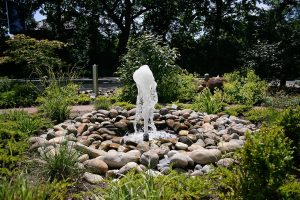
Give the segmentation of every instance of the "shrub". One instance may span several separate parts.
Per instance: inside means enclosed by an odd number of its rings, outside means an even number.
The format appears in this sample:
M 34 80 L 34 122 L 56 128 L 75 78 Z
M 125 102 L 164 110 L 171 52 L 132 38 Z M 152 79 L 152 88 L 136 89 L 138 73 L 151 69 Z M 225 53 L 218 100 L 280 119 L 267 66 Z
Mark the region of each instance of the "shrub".
M 233 116 L 237 116 L 243 114 L 251 108 L 250 106 L 244 105 L 232 105 L 234 106 L 230 106 L 227 110 L 226 108 L 224 112 L 229 115 Z
M 10 91 L 13 85 L 13 84 L 12 80 L 11 80 L 6 77 L 0 77 L 0 90 L 1 94 L 3 92 Z
M 267 106 L 275 108 L 280 108 L 282 109 L 290 107 L 295 107 L 300 105 L 300 96 L 292 96 L 285 94 L 281 92 L 277 92 L 274 96 L 269 96 L 264 100 L 264 104 Z
M 6 126 L 3 124 L 7 129 L 16 130 L 26 134 L 28 136 L 29 136 L 35 133 L 39 130 L 44 127 L 49 127 L 51 124 L 50 120 L 48 119 L 35 114 L 30 114 L 24 111 L 9 111 L 1 115 L 0 119 L 9 124 L 9 126 Z M 14 123 L 9 123 L 11 121 Z
M 262 128 L 259 132 L 254 135 L 247 135 L 247 139 L 241 152 L 241 159 L 240 163 L 241 171 L 241 195 L 246 199 L 279 199 L 280 195 L 279 189 L 284 183 L 291 168 L 292 160 L 292 152 L 289 139 L 285 137 L 282 128 L 274 126 L 267 128 Z
M 193 104 L 193 108 L 198 111 L 205 112 L 209 114 L 213 114 L 216 113 L 221 110 L 223 105 L 222 102 L 222 96 L 220 93 L 220 91 L 216 90 L 214 95 L 213 96 L 208 88 L 205 88 L 198 96 L 197 95 Z
M 25 134 L 19 131 L 15 131 L 1 128 L 0 131 L 0 174 L 3 175 L 8 175 L 10 176 L 14 174 L 12 173 L 16 173 L 15 169 L 16 170 L 20 161 L 24 160 L 24 154 L 28 148 L 28 145 L 26 140 L 27 138 Z
M 272 108 L 259 108 L 257 109 L 253 109 L 249 111 L 248 110 L 245 114 L 246 119 L 247 119 L 255 123 L 264 122 L 269 123 L 273 123 L 273 125 L 276 121 L 276 118 L 278 118 L 280 114 L 280 112 Z
M 224 100 L 228 103 L 234 103 L 250 105 L 258 104 L 262 102 L 266 96 L 267 88 L 267 82 L 263 81 L 257 76 L 253 70 L 247 70 L 245 76 L 241 75 L 243 74 L 237 71 L 232 73 L 224 74 L 224 78 L 227 82 L 224 83 Z
M 51 180 L 57 179 L 60 180 L 65 180 L 78 172 L 78 169 L 75 164 L 76 164 L 78 156 L 77 152 L 71 146 L 66 143 L 65 143 L 61 145 L 60 145 L 59 149 L 55 153 L 54 155 L 50 153 L 48 154 L 46 153 L 44 158 L 46 162 L 45 167 L 44 165 L 45 171 L 45 172 L 50 179 Z
M 96 98 L 94 102 L 94 106 L 96 110 L 103 109 L 107 110 L 110 109 L 111 105 L 112 107 L 112 102 L 110 97 L 106 96 L 100 96 Z
M 123 108 L 127 110 L 129 110 L 135 108 L 135 105 L 128 102 L 117 102 L 113 104 L 112 107 L 117 107 L 118 106 Z
M 151 35 L 143 35 L 138 38 L 131 38 L 128 43 L 128 52 L 122 57 L 122 64 L 117 73 L 119 74 L 124 87 L 121 95 L 120 96 L 123 101 L 135 102 L 137 94 L 137 89 L 132 76 L 135 70 L 136 70 L 143 65 L 148 64 L 152 72 L 157 83 L 157 89 L 159 100 L 163 102 L 170 102 L 178 99 L 185 100 L 194 95 L 190 95 L 196 87 L 195 83 L 193 81 L 193 76 L 179 68 L 175 63 L 175 61 L 178 56 L 177 51 L 164 44 L 161 40 Z
M 280 117 L 277 122 L 278 122 L 279 125 L 283 127 L 285 134 L 292 142 L 292 144 L 291 144 L 294 149 L 294 153 L 293 154 L 294 158 L 294 162 L 295 166 L 299 168 L 300 162 L 300 107 L 299 107 L 296 109 L 289 108 L 283 111 Z
M 91 101 L 91 97 L 87 94 L 81 94 L 77 95 L 73 97 L 71 97 L 71 101 L 72 105 L 88 105 Z
M 27 84 L 14 84 L 10 90 L 0 93 L 0 107 L 2 108 L 21 107 L 30 106 L 34 104 L 37 97 L 37 92 L 36 88 L 33 84 L 29 83 L 25 83 Z
M 174 172 L 169 175 L 163 176 L 156 176 L 152 174 L 148 171 L 149 172 L 139 173 L 140 174 L 129 173 L 124 177 L 118 181 L 110 181 L 108 188 L 102 189 L 100 195 L 100 199 L 108 199 L 112 200 L 125 199 L 130 199 L 134 200 L 143 199 L 197 199 L 208 197 L 211 192 L 212 185 L 210 185 L 210 181 L 205 179 L 201 177 L 195 177 L 191 178 L 183 174 L 178 174 Z
M 47 117 L 58 122 L 61 122 L 68 118 L 70 114 L 70 106 L 72 103 L 72 96 L 77 95 L 77 85 L 70 83 L 65 86 L 60 86 L 58 82 L 52 82 L 45 90 L 43 96 L 39 97 L 37 101 L 41 104 L 39 108 L 40 111 Z
M 284 185 L 280 187 L 280 193 L 282 197 L 282 199 L 287 200 L 291 200 L 300 199 L 300 183 L 298 179 L 298 181 L 293 177 L 289 179 Z
M 28 148 L 27 140 L 29 136 L 33 134 L 43 127 L 46 127 L 50 125 L 49 120 L 40 117 L 35 115 L 31 115 L 23 111 L 11 111 L 0 115 L 0 168 L 1 174 L 7 175 L 11 175 L 17 171 L 19 163 L 26 158 L 25 153 Z
M 7 178 L 0 178 L 0 199 L 10 200 L 14 200 L 18 199 L 27 200 L 50 199 L 65 199 L 67 195 L 67 189 L 73 184 L 68 182 L 60 181 L 61 182 L 55 181 L 51 183 L 45 182 L 47 183 L 35 182 L 29 182 L 29 181 L 25 179 L 24 175 L 21 174 L 15 179 L 8 180 Z

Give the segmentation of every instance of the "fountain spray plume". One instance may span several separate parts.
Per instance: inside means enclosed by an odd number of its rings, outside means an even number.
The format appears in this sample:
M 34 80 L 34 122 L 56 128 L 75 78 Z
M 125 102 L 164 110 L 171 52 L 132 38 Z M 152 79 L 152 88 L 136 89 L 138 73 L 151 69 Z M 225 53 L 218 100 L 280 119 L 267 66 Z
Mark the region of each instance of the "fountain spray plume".
M 156 128 L 154 124 L 153 120 L 155 105 L 158 101 L 157 93 L 156 90 L 157 84 L 155 81 L 153 74 L 148 65 L 144 65 L 134 72 L 133 77 L 138 89 L 138 93 L 136 103 L 136 108 L 137 108 L 136 112 L 134 125 L 135 133 L 137 133 L 137 126 L 136 128 L 137 123 L 143 119 L 144 121 L 144 131 L 143 140 L 145 141 L 149 141 L 149 127 L 153 130 L 151 131 L 156 131 Z

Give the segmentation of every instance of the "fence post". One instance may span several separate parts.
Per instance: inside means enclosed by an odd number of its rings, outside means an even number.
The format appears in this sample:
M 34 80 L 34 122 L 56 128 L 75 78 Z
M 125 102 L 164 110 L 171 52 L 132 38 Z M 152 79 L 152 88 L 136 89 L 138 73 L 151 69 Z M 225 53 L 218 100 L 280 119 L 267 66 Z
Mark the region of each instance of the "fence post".
M 95 95 L 96 98 L 98 95 L 99 90 L 98 83 L 98 65 L 95 64 L 91 67 L 93 67 L 93 92 Z

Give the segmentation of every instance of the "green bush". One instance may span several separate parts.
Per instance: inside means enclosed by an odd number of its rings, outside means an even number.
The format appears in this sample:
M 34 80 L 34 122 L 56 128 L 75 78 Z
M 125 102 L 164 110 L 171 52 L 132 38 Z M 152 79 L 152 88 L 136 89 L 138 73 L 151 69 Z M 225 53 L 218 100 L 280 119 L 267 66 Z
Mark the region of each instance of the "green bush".
M 69 178 L 71 176 L 73 176 L 79 172 L 78 167 L 75 165 L 77 161 L 78 155 L 76 151 L 72 147 L 65 143 L 60 146 L 57 152 L 54 154 L 49 153 L 48 155 L 46 152 L 44 159 L 46 162 L 44 169 L 46 174 L 50 179 L 51 180 L 57 179 L 58 180 L 65 180 Z
M 300 96 L 293 96 L 285 94 L 282 92 L 278 92 L 273 96 L 269 96 L 264 100 L 264 104 L 269 107 L 278 108 L 284 109 L 284 108 L 300 106 Z
M 246 118 L 247 119 L 255 123 L 264 122 L 273 124 L 275 123 L 277 118 L 279 117 L 280 113 L 278 110 L 271 108 L 258 108 L 256 109 L 252 109 L 244 113 L 244 114 Z
M 235 105 L 231 106 L 227 109 L 224 110 L 225 113 L 231 116 L 237 116 L 241 114 L 243 114 L 251 108 L 251 106 L 243 105 Z
M 73 97 L 71 97 L 71 101 L 72 105 L 88 105 L 91 101 L 91 97 L 87 94 L 81 94 L 77 95 Z
M 35 133 L 42 128 L 51 126 L 51 123 L 49 119 L 39 116 L 41 115 L 35 114 L 30 114 L 24 111 L 8 111 L 0 116 L 0 120 L 1 120 L 0 124 L 7 129 L 13 130 L 17 130 L 29 136 Z
M 1 94 L 3 92 L 10 91 L 13 86 L 13 84 L 12 80 L 11 80 L 6 77 L 0 77 L 0 90 Z
M 194 77 L 181 69 L 174 63 L 178 55 L 177 51 L 164 44 L 161 40 L 151 35 L 143 35 L 137 38 L 131 38 L 128 43 L 128 50 L 121 60 L 122 64 L 117 73 L 118 73 L 124 86 L 120 97 L 122 101 L 135 102 L 137 94 L 137 89 L 132 76 L 135 70 L 137 70 L 140 66 L 148 64 L 152 72 L 157 83 L 157 89 L 159 101 L 164 102 L 170 102 L 176 100 L 187 100 L 191 98 L 196 88 L 196 84 L 194 81 Z
M 297 180 L 293 177 L 292 177 L 282 186 L 281 186 L 279 190 L 283 200 L 293 200 L 300 199 L 300 184 L 299 180 Z
M 40 111 L 47 117 L 58 122 L 61 122 L 68 118 L 70 114 L 70 106 L 72 103 L 72 97 L 78 94 L 77 93 L 78 86 L 74 84 L 70 83 L 64 86 L 60 86 L 58 82 L 52 82 L 45 90 L 44 94 L 40 97 L 39 97 L 37 101 L 41 104 L 39 108 Z
M 274 126 L 267 128 L 262 128 L 259 132 L 254 135 L 247 134 L 247 138 L 241 153 L 240 168 L 241 166 L 241 194 L 244 199 L 280 199 L 280 195 L 279 188 L 284 184 L 292 165 L 292 152 L 289 139 L 285 137 L 282 128 Z
M 113 104 L 112 107 L 117 107 L 118 106 L 123 108 L 127 110 L 129 110 L 135 108 L 135 105 L 128 102 L 117 102 Z
M 236 72 L 224 74 L 224 78 L 226 81 L 224 84 L 224 100 L 228 103 L 234 103 L 250 105 L 259 104 L 265 99 L 267 90 L 267 82 L 263 81 L 257 76 L 253 70 L 247 70 L 245 76 L 243 76 L 241 72 Z
M 28 148 L 28 144 L 26 140 L 27 139 L 27 135 L 19 131 L 9 130 L 1 128 L 0 129 L 0 175 L 6 175 L 10 176 L 14 174 L 18 168 L 18 164 L 23 160 L 24 160 L 25 156 L 24 154 Z
M 148 200 L 157 199 L 197 199 L 208 198 L 212 191 L 211 192 L 212 185 L 210 185 L 210 181 L 205 179 L 201 177 L 195 177 L 191 178 L 183 174 L 178 174 L 174 172 L 169 175 L 163 176 L 155 176 L 147 172 L 135 174 L 133 173 L 129 173 L 118 181 L 110 181 L 108 187 L 102 190 L 99 195 L 101 199 L 113 200 L 126 199 L 136 200 L 143 199 L 150 199 Z
M 192 105 L 195 110 L 208 113 L 209 114 L 214 114 L 218 112 L 222 109 L 223 103 L 221 91 L 217 90 L 215 92 L 213 96 L 208 88 L 206 88 L 197 96 L 196 96 L 195 100 Z
M 281 115 L 277 122 L 278 122 L 279 125 L 283 127 L 285 134 L 292 142 L 292 146 L 294 149 L 293 158 L 294 156 L 294 163 L 296 167 L 300 168 L 299 165 L 300 167 L 300 107 L 299 107 L 296 109 L 289 108 L 284 110 Z
M 11 89 L 0 93 L 0 108 L 4 108 L 21 107 L 31 106 L 35 104 L 35 101 L 37 97 L 37 91 L 36 87 L 32 84 L 31 83 L 28 83 L 24 84 L 14 84 Z
M 103 109 L 107 110 L 111 108 L 112 104 L 112 101 L 110 97 L 106 96 L 99 96 L 95 99 L 94 104 L 94 106 L 96 110 Z
M 44 183 L 39 181 L 31 182 L 25 179 L 24 175 L 21 174 L 15 179 L 8 180 L 7 178 L 0 178 L 0 199 L 7 200 L 14 200 L 18 199 L 23 200 L 29 200 L 52 199 L 65 199 L 67 195 L 68 187 L 69 187 L 73 184 L 63 181 L 54 181 L 51 183 L 46 182 Z
M 26 158 L 26 152 L 28 148 L 27 140 L 29 136 L 35 133 L 40 129 L 44 127 L 48 127 L 50 125 L 50 121 L 44 118 L 35 115 L 31 115 L 23 111 L 11 111 L 0 115 L 0 174 L 7 175 L 11 175 L 18 171 L 18 167 L 22 161 Z

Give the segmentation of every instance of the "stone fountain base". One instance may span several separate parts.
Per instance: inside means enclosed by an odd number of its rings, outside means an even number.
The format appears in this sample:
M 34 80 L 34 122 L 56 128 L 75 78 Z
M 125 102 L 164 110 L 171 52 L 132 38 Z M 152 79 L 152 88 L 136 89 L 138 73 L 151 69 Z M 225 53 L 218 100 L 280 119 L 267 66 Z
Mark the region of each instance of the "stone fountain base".
M 72 120 L 68 120 L 49 129 L 38 137 L 33 137 L 28 140 L 31 144 L 30 149 L 38 151 L 41 156 L 47 155 L 48 156 L 55 155 L 58 151 L 60 144 L 65 143 L 78 152 L 80 156 L 77 165 L 86 171 L 82 177 L 90 183 L 96 183 L 102 180 L 103 177 L 117 177 L 125 174 L 133 168 L 137 171 L 145 170 L 150 168 L 155 174 L 167 174 L 172 169 L 187 173 L 193 176 L 198 176 L 208 172 L 212 169 L 212 164 L 216 165 L 229 166 L 235 161 L 232 158 L 226 157 L 227 154 L 241 148 L 245 140 L 244 132 L 252 132 L 257 130 L 257 127 L 249 121 L 238 118 L 234 116 L 222 115 L 209 115 L 191 110 L 186 109 L 182 110 L 167 107 L 154 111 L 154 121 L 157 128 L 167 134 L 165 137 L 150 140 L 149 142 L 145 142 L 134 137 L 125 135 L 127 133 L 133 132 L 133 126 L 135 109 L 127 111 L 119 107 L 111 110 L 100 110 L 85 114 Z

